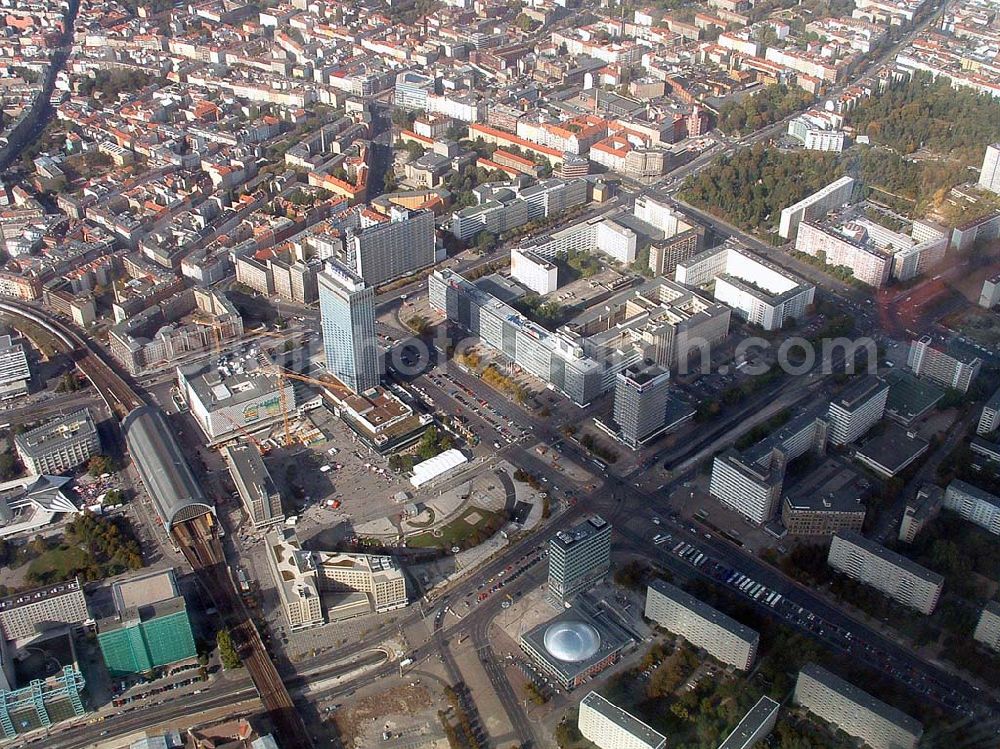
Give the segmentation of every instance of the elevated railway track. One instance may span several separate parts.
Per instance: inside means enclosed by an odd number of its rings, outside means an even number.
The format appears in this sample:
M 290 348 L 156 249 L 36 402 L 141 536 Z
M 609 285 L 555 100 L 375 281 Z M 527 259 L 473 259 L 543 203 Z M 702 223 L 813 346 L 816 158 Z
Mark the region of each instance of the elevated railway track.
M 175 542 L 190 563 L 215 604 L 221 624 L 229 630 L 234 647 L 246 666 L 283 749 L 311 749 L 312 743 L 287 689 L 269 656 L 248 611 L 236 591 L 217 535 L 215 517 L 210 513 L 176 524 L 171 532 Z
M 52 337 L 56 345 L 66 352 L 83 375 L 94 385 L 111 411 L 122 418 L 130 411 L 145 404 L 145 400 L 114 368 L 95 347 L 93 343 L 77 333 L 66 324 L 24 303 L 6 300 L 0 303 L 0 312 L 14 318 L 20 318 L 39 328 Z
M 284 684 L 266 650 L 251 616 L 236 591 L 219 539 L 217 521 L 207 505 L 204 512 L 174 525 L 171 529 L 172 540 L 183 553 L 215 604 L 221 625 L 229 630 L 233 643 L 247 670 L 283 749 L 312 749 L 312 742 Z M 145 398 L 105 359 L 106 353 L 67 324 L 26 303 L 5 300 L 0 302 L 0 313 L 27 322 L 51 336 L 55 345 L 70 356 L 79 370 L 93 385 L 112 412 L 122 419 L 135 410 L 148 405 Z

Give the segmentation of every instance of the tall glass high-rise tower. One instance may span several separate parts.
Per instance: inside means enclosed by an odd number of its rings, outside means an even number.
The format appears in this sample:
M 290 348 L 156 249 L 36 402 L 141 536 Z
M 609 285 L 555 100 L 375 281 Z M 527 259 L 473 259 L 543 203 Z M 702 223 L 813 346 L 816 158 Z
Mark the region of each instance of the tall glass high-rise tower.
M 374 288 L 367 286 L 357 274 L 335 262 L 329 262 L 318 277 L 318 289 L 324 350 L 327 372 L 355 392 L 363 392 L 379 384 L 379 352 L 375 328 L 375 305 Z

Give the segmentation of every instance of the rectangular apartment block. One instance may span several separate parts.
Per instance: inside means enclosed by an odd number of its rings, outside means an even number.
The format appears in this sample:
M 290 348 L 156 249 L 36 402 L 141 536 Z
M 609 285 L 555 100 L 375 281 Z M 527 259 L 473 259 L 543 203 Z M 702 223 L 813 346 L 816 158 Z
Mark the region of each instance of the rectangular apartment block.
M 962 518 L 983 528 L 995 535 L 1000 535 L 1000 498 L 964 481 L 955 479 L 946 488 L 944 496 L 943 507 L 959 514 Z
M 90 615 L 79 578 L 54 585 L 29 590 L 0 599 L 0 633 L 4 640 L 17 640 L 32 637 L 47 627 L 63 624 L 76 625 L 88 620 Z
M 259 529 L 284 521 L 281 503 L 281 497 L 271 476 L 264 463 L 259 449 L 253 444 L 244 443 L 228 445 L 222 450 L 228 468 L 244 507 L 254 527 Z
M 753 630 L 718 611 L 673 585 L 661 580 L 654 580 L 648 586 L 646 599 L 645 616 L 671 632 L 683 637 L 694 646 L 705 650 L 719 661 L 747 671 L 753 664 L 759 642 L 759 634 Z
M 830 423 L 828 440 L 835 445 L 843 445 L 853 442 L 863 435 L 883 417 L 890 387 L 884 379 L 871 375 L 867 375 L 854 381 L 843 390 L 838 397 L 831 401 L 828 412 L 828 419 Z
M 618 707 L 595 692 L 590 691 L 579 704 L 578 728 L 584 737 L 601 749 L 663 749 L 666 744 L 666 738 L 629 713 Z
M 928 615 L 933 612 L 940 597 L 944 581 L 943 577 L 884 547 L 852 531 L 843 531 L 834 535 L 828 555 L 828 563 L 834 568 L 850 577 L 873 587 L 900 603 Z
M 911 342 L 908 357 L 907 366 L 919 377 L 926 378 L 947 388 L 951 388 L 966 393 L 980 369 L 982 362 L 980 358 L 972 355 L 946 352 L 934 343 L 929 335 Z
M 982 611 L 973 635 L 974 639 L 984 644 L 1000 654 L 1000 604 L 995 601 L 989 601 Z
M 919 721 L 881 701 L 828 671 L 814 664 L 806 664 L 799 673 L 793 696 L 793 701 L 850 735 L 859 738 L 872 749 L 916 749 L 924 730 Z
M 977 426 L 977 434 L 982 435 L 987 435 L 992 433 L 1000 428 L 1000 388 L 998 388 L 984 405 Z
M 780 707 L 779 703 L 766 696 L 762 696 L 748 712 L 732 732 L 719 747 L 719 749 L 752 749 L 769 736 L 776 723 Z

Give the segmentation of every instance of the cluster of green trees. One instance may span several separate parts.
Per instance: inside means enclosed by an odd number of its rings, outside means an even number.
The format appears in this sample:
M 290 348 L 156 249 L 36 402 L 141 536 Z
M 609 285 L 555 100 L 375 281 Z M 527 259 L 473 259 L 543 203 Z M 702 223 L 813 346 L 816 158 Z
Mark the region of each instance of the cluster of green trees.
M 946 578 L 946 589 L 971 598 L 981 595 L 974 576 L 978 575 L 1000 583 L 1000 556 L 996 551 L 996 536 L 948 512 L 943 512 L 919 534 L 913 543 L 906 550 L 906 554 L 918 562 L 934 569 Z
M 394 108 L 391 113 L 391 121 L 393 125 L 402 129 L 412 130 L 414 124 L 418 113 L 399 108 Z
M 580 440 L 580 444 L 590 452 L 603 460 L 607 463 L 612 464 L 617 462 L 619 456 L 616 451 L 601 444 L 590 434 L 585 434 Z
M 865 100 L 848 115 L 848 121 L 858 132 L 869 136 L 873 142 L 887 146 L 904 155 L 924 148 L 968 166 L 980 166 L 985 145 L 1000 140 L 1000 102 L 989 96 L 962 89 L 953 89 L 945 76 L 934 80 L 927 74 L 917 74 L 905 82 L 891 86 L 878 96 Z
M 90 458 L 87 465 L 88 473 L 92 476 L 97 477 L 107 473 L 112 473 L 118 469 L 112 457 L 105 455 L 97 455 Z
M 107 518 L 95 515 L 88 511 L 76 517 L 67 524 L 62 542 L 58 544 L 39 537 L 28 544 L 35 558 L 28 569 L 27 580 L 34 585 L 52 584 L 79 576 L 85 580 L 96 580 L 142 568 L 143 564 L 139 545 L 125 521 L 120 518 Z
M 763 439 L 782 426 L 790 420 L 792 414 L 790 409 L 783 409 L 769 419 L 765 422 L 756 426 L 735 441 L 735 449 L 742 450 L 755 444 Z
M 451 747 L 466 747 L 470 749 L 479 749 L 482 745 L 480 738 L 480 732 L 473 726 L 471 718 L 457 691 L 452 686 L 446 686 L 444 690 L 445 696 L 457 725 L 453 725 L 444 712 L 438 713 Z
M 416 452 L 419 460 L 427 460 L 451 448 L 452 444 L 451 437 L 447 433 L 443 432 L 432 426 L 424 434 L 418 444 Z
M 414 453 L 406 454 L 397 453 L 390 456 L 389 461 L 389 468 L 398 472 L 410 471 L 417 462 L 429 459 L 453 447 L 450 435 L 433 426 L 426 430 L 417 445 Z
M 746 230 L 755 231 L 777 222 L 777 217 L 782 209 L 797 202 L 832 181 L 837 173 L 836 160 L 832 155 L 800 152 L 782 152 L 761 143 L 750 148 L 741 150 L 730 156 L 722 156 L 710 166 L 687 178 L 680 195 L 683 200 Z
M 47 549 L 47 545 L 42 537 L 38 536 L 34 541 L 23 544 L 19 546 L 6 539 L 0 539 L 0 566 L 13 569 L 27 562 L 36 555 L 32 552 L 39 549 L 42 553 Z
M 766 87 L 754 95 L 726 102 L 719 110 L 718 127 L 727 134 L 736 135 L 752 132 L 781 120 L 791 114 L 808 106 L 813 100 L 812 95 L 798 87 L 789 87 L 783 84 L 774 84 Z
M 648 565 L 638 560 L 631 560 L 631 561 L 619 567 L 614 574 L 614 579 L 615 583 L 623 587 L 635 590 L 644 590 L 646 582 L 650 569 Z
M 296 206 L 310 206 L 328 199 L 332 197 L 332 193 L 322 188 L 314 188 L 307 192 L 300 188 L 295 188 L 286 197 L 287 201 Z
M 0 480 L 9 481 L 22 473 L 23 467 L 15 454 L 11 449 L 0 453 Z
M 601 261 L 592 253 L 574 250 L 567 253 L 561 253 L 557 256 L 555 261 L 559 269 L 561 276 L 566 276 L 570 280 L 575 280 L 579 278 L 589 278 L 597 274 L 602 268 Z
M 515 472 L 513 477 L 515 481 L 527 484 L 537 491 L 543 491 L 543 485 L 534 474 L 532 474 L 519 468 Z
M 524 684 L 524 690 L 528 698 L 534 703 L 538 705 L 542 705 L 549 701 L 548 695 L 541 690 L 534 682 L 529 681 Z
M 427 317 L 420 315 L 415 315 L 406 321 L 406 325 L 418 336 L 425 336 L 430 332 L 431 324 Z
M 525 32 L 530 32 L 540 25 L 539 23 L 530 17 L 523 13 L 521 13 L 514 19 L 514 26 Z
M 453 194 L 454 200 L 454 206 L 456 210 L 475 205 L 477 202 L 472 190 L 483 183 L 504 181 L 508 180 L 508 175 L 500 170 L 489 170 L 483 167 L 478 167 L 474 164 L 468 164 L 459 171 L 453 171 L 445 178 L 443 186 Z
M 120 489 L 111 489 L 106 493 L 102 502 L 102 507 L 106 508 L 110 508 L 122 505 L 125 503 L 125 495 Z
M 410 159 L 414 160 L 419 158 L 425 154 L 426 150 L 420 143 L 413 140 L 409 140 L 397 147 L 400 147 L 406 151 Z
M 964 90 L 954 90 L 945 78 L 933 81 L 927 75 L 916 75 L 911 80 L 890 87 L 883 95 L 866 100 L 848 115 L 847 122 L 872 140 L 872 146 L 853 149 L 840 156 L 796 152 L 786 153 L 760 145 L 721 159 L 698 174 L 688 177 L 681 198 L 747 230 L 756 231 L 775 223 L 776 213 L 842 174 L 854 174 L 873 197 L 901 212 L 921 214 L 931 207 L 944 210 L 947 191 L 956 184 L 975 178 L 975 170 L 981 162 L 985 144 L 1000 140 L 1000 101 Z M 734 132 L 750 131 L 777 120 L 808 103 L 801 92 L 773 85 L 754 97 L 726 104 L 720 112 L 720 128 Z M 933 157 L 913 160 L 906 158 L 923 148 Z M 954 223 L 971 217 L 963 213 L 954 217 Z
M 496 235 L 487 231 L 481 231 L 474 237 L 474 245 L 481 254 L 487 254 L 493 251 L 497 247 L 498 239 Z
M 494 364 L 489 364 L 480 374 L 481 379 L 487 384 L 495 389 L 508 395 L 514 399 L 519 404 L 524 403 L 527 394 L 522 386 L 513 378 L 501 372 Z
M 84 78 L 79 85 L 79 94 L 86 97 L 99 94 L 108 99 L 115 99 L 120 93 L 135 92 L 149 85 L 155 81 L 156 77 L 141 71 L 128 69 L 114 70 L 96 70 L 92 78 Z
M 658 660 L 646 686 L 646 694 L 648 698 L 655 699 L 669 696 L 683 684 L 692 675 L 699 664 L 699 660 L 690 647 L 685 645 L 675 648 L 673 652 Z
M 121 4 L 135 16 L 139 7 L 143 7 L 146 12 L 151 15 L 156 15 L 167 11 L 173 8 L 173 4 L 172 0 L 123 0 Z
M 80 383 L 79 381 L 73 372 L 66 372 L 60 380 L 59 384 L 57 385 L 56 392 L 75 392 L 80 389 Z
M 230 633 L 228 629 L 221 629 L 217 632 L 216 643 L 219 650 L 220 659 L 224 669 L 229 670 L 237 669 L 242 667 L 242 661 L 235 647 Z
M 552 300 L 546 300 L 536 293 L 530 292 L 525 294 L 512 303 L 515 308 L 531 320 L 548 329 L 552 330 L 564 323 L 569 316 L 571 310 Z

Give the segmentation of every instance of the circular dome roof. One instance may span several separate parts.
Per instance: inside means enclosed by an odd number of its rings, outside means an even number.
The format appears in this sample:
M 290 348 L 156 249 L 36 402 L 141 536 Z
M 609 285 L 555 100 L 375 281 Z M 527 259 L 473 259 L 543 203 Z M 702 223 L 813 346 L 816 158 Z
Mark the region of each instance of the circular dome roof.
M 545 647 L 549 654 L 561 661 L 568 662 L 579 662 L 591 657 L 597 652 L 600 646 L 600 636 L 598 632 L 592 625 L 578 621 L 563 621 L 552 624 L 545 632 L 543 639 Z

